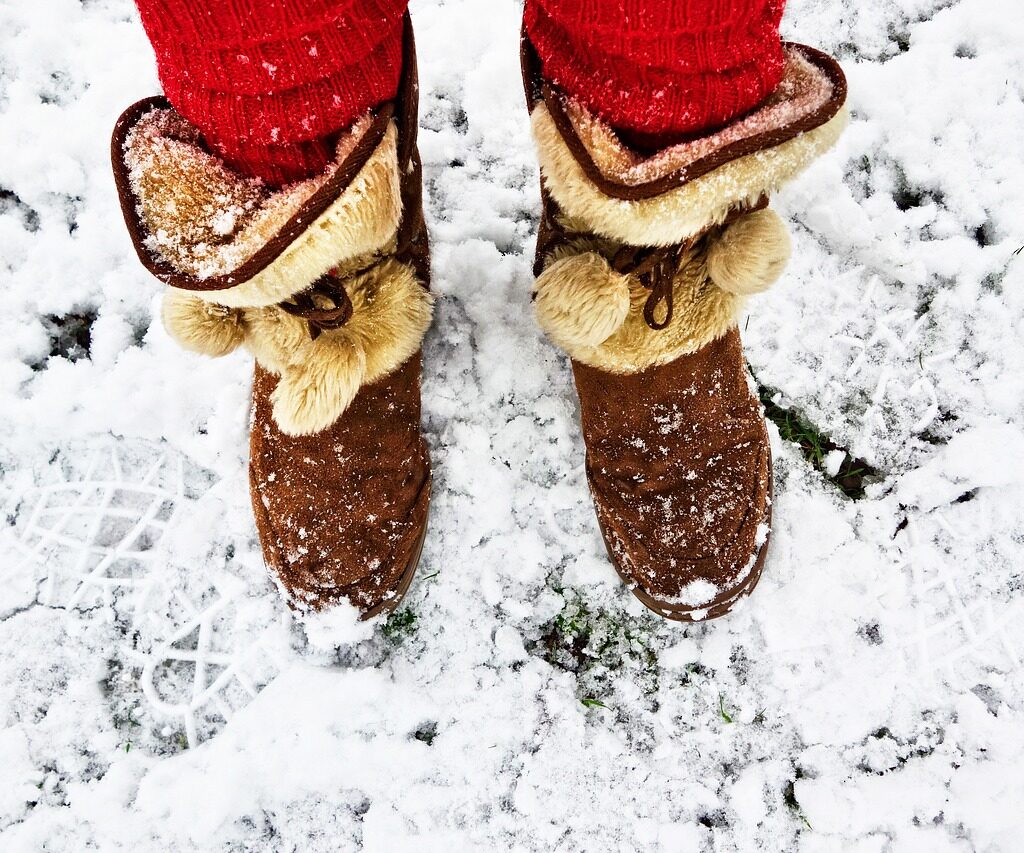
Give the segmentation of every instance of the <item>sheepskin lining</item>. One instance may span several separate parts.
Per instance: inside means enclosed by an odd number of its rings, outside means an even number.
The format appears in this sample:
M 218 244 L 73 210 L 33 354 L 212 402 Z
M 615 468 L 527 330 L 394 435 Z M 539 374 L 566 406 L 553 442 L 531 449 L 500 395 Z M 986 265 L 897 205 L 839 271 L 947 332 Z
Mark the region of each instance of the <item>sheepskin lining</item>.
M 686 169 L 720 149 L 796 123 L 825 106 L 835 95 L 835 85 L 824 69 L 812 63 L 799 48 L 789 44 L 786 50 L 786 61 L 783 79 L 770 96 L 752 112 L 719 130 L 645 156 L 625 146 L 614 131 L 574 98 L 566 99 L 566 110 L 575 131 L 604 175 L 620 184 L 634 186 L 653 182 L 678 172 L 681 181 L 686 180 Z
M 536 105 L 531 117 L 541 169 L 546 188 L 561 210 L 600 236 L 638 246 L 670 246 L 700 234 L 709 227 L 724 222 L 735 207 L 754 207 L 762 195 L 771 195 L 803 170 L 837 141 L 848 120 L 844 109 L 823 125 L 800 134 L 778 145 L 738 157 L 701 176 L 653 197 L 630 200 L 610 196 L 591 181 L 563 138 L 546 104 Z
M 124 146 L 124 159 L 139 218 L 144 226 L 143 249 L 181 274 L 197 281 L 202 298 L 233 307 L 272 305 L 291 297 L 337 265 L 382 250 L 394 237 L 402 215 L 397 156 L 397 127 L 389 121 L 382 140 L 343 191 L 263 268 L 229 287 L 202 291 L 202 282 L 227 278 L 242 269 L 309 205 L 311 199 L 330 182 L 372 124 L 370 115 L 363 118 L 339 140 L 337 160 L 323 175 L 271 192 L 261 182 L 236 175 L 203 149 L 197 133 L 191 125 L 171 110 L 153 110 L 141 117 L 127 134 Z
M 652 329 L 643 318 L 643 307 L 650 293 L 635 276 L 617 273 L 607 261 L 622 247 L 615 242 L 591 238 L 577 238 L 558 246 L 547 259 L 547 266 L 534 284 L 534 305 L 539 324 L 551 340 L 566 351 L 575 361 L 615 374 L 635 373 L 696 351 L 725 334 L 734 324 L 748 295 L 765 290 L 779 277 L 789 257 L 789 242 L 785 225 L 774 212 L 766 209 L 746 214 L 724 229 L 713 229 L 686 251 L 673 282 L 674 316 L 665 329 Z

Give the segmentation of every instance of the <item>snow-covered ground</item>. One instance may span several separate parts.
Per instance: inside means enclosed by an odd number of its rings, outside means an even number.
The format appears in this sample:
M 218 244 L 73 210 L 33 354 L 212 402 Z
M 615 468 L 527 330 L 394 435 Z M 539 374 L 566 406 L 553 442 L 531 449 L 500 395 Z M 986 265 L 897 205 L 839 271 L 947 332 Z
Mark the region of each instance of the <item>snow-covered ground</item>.
M 743 329 L 752 371 L 777 402 L 880 471 L 863 500 L 850 500 L 774 429 L 778 523 L 766 574 L 754 598 L 727 620 L 693 628 L 661 623 L 625 592 L 605 558 L 588 497 L 567 360 L 541 338 L 529 311 L 530 257 L 538 207 L 536 170 L 517 76 L 517 0 L 413 0 L 423 76 L 422 134 L 439 312 L 426 344 L 425 419 L 435 465 L 435 511 L 420 573 L 400 614 L 337 646 L 336 626 L 297 626 L 265 576 L 250 515 L 245 470 L 249 364 L 242 354 L 214 362 L 180 353 L 153 319 L 158 289 L 135 260 L 118 211 L 107 159 L 107 136 L 121 108 L 158 89 L 151 54 L 129 0 L 0 0 L 0 701 L 0 850 L 497 851 L 1020 851 L 1024 842 L 1024 255 L 1024 13 L 1014 0 L 790 0 L 784 34 L 837 53 L 849 74 L 854 123 L 839 148 L 775 201 L 796 232 L 796 259 L 780 286 L 755 302 Z

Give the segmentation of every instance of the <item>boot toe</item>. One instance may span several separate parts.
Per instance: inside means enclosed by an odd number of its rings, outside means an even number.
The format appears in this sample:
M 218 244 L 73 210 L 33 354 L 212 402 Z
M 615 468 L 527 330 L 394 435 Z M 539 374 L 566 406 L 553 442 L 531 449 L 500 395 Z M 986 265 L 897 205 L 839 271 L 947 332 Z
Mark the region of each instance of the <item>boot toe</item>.
M 420 559 L 427 528 L 430 488 L 429 479 L 401 523 L 390 523 L 370 529 L 340 531 L 337 524 L 330 523 L 312 535 L 304 527 L 301 538 L 294 535 L 294 524 L 272 525 L 268 520 L 263 523 L 265 560 L 289 605 L 302 612 L 320 612 L 346 602 L 356 607 L 365 620 L 393 610 L 400 603 L 410 586 Z
M 250 482 L 254 512 L 266 562 L 289 604 L 301 611 L 322 611 L 348 600 L 368 618 L 395 607 L 410 585 L 420 554 L 427 524 L 431 483 L 429 459 L 419 428 L 419 360 L 418 356 L 381 382 L 363 388 L 344 415 L 329 429 L 311 436 L 289 436 L 280 431 L 270 413 L 270 398 L 276 379 L 258 367 L 255 375 Z
M 757 585 L 766 558 L 771 526 L 771 489 L 766 492 L 760 489 L 748 494 L 743 502 L 717 499 L 717 512 L 706 504 L 681 517 L 662 501 L 651 503 L 638 512 L 621 513 L 600 499 L 596 501 L 599 524 L 613 565 L 632 593 L 650 609 L 668 619 L 694 622 L 723 616 Z M 706 522 L 725 511 L 729 512 L 731 525 L 713 525 Z M 771 466 L 768 460 L 761 474 L 770 485 Z
M 663 436 L 649 426 L 663 420 L 663 403 L 645 409 L 639 426 L 590 443 L 587 472 L 601 530 L 612 562 L 633 593 L 649 607 L 669 619 L 696 621 L 723 615 L 757 584 L 765 558 L 771 518 L 772 465 L 767 431 L 755 402 L 744 398 L 732 410 L 719 416 L 713 428 L 683 430 Z

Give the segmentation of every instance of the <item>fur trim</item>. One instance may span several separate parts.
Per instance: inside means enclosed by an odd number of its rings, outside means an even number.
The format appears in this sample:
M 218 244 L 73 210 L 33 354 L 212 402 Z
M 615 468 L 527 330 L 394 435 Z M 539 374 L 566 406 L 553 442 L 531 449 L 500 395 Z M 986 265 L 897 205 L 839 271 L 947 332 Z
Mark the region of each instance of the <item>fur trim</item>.
M 227 353 L 226 343 L 239 335 L 262 367 L 280 378 L 272 397 L 274 420 L 286 435 L 310 435 L 327 428 L 342 415 L 361 387 L 389 375 L 417 352 L 432 318 L 432 299 L 409 265 L 390 259 L 343 283 L 353 305 L 353 315 L 342 328 L 325 332 L 312 341 L 305 321 L 277 307 L 253 307 L 232 310 L 210 305 L 198 296 L 169 289 L 164 298 L 164 318 L 171 336 L 194 350 L 213 355 Z
M 555 204 L 557 243 L 535 285 L 535 305 L 539 324 L 575 361 L 614 374 L 636 373 L 699 350 L 733 328 L 747 295 L 765 290 L 781 275 L 790 255 L 790 237 L 781 219 L 758 204 L 835 143 L 849 119 L 844 108 L 832 112 L 845 96 L 845 83 L 839 70 L 816 64 L 808 48 L 790 47 L 784 81 L 760 107 L 720 130 L 646 156 L 625 147 L 613 129 L 573 100 L 536 102 L 531 118 L 545 189 Z M 642 316 L 651 293 L 636 275 L 618 275 L 608 262 L 624 247 L 682 247 L 673 283 L 673 316 L 664 329 L 652 330 Z M 629 306 L 623 311 L 624 294 L 628 294 Z
M 763 292 L 778 280 L 788 263 L 791 252 L 791 242 L 787 226 L 773 210 L 765 209 L 745 215 L 725 229 L 721 236 L 711 242 L 707 255 L 707 267 L 710 278 L 722 290 L 741 296 Z
M 630 290 L 628 277 L 616 273 L 602 256 L 592 251 L 556 260 L 543 272 L 534 285 L 535 309 L 539 324 L 553 342 L 567 351 L 599 346 L 622 326 L 630 309 Z
M 674 315 L 671 323 L 662 330 L 652 330 L 643 319 L 643 307 L 650 293 L 634 276 L 621 276 L 612 270 L 603 253 L 588 249 L 574 257 L 555 260 L 538 279 L 535 286 L 538 322 L 553 341 L 564 349 L 576 361 L 611 373 L 630 374 L 673 361 L 682 355 L 694 352 L 727 332 L 734 324 L 744 298 L 723 290 L 710 280 L 705 259 L 710 236 L 699 242 L 682 261 L 674 286 Z M 623 286 L 629 295 L 629 308 L 614 329 L 599 342 L 594 340 L 607 331 L 618 315 Z
M 366 360 L 364 351 L 348 346 L 321 347 L 318 357 L 306 363 L 290 364 L 285 367 L 271 396 L 272 416 L 283 434 L 294 436 L 312 435 L 329 427 L 344 413 L 365 382 Z
M 839 139 L 848 119 L 845 109 L 825 124 L 779 145 L 740 157 L 659 196 L 633 201 L 612 198 L 602 192 L 590 181 L 562 138 L 545 104 L 541 103 L 534 109 L 531 119 L 538 147 L 541 170 L 547 188 L 561 209 L 595 233 L 607 238 L 638 246 L 667 246 L 681 242 L 725 220 L 733 208 L 742 205 L 753 206 L 763 194 L 772 193 L 798 174 Z
M 622 145 L 614 130 L 575 99 L 570 98 L 565 101 L 566 110 L 576 134 L 591 154 L 602 174 L 620 184 L 627 186 L 636 186 L 679 174 L 691 168 L 702 159 L 728 146 L 738 144 L 766 131 L 788 125 L 826 105 L 836 94 L 835 83 L 826 70 L 808 59 L 800 46 L 786 45 L 784 77 L 776 88 L 756 109 L 718 130 L 665 148 L 651 154 L 641 154 Z
M 335 165 L 321 176 L 270 193 L 260 182 L 239 177 L 200 147 L 193 128 L 171 110 L 155 110 L 141 118 L 125 142 L 125 161 L 147 233 L 146 248 L 181 272 L 202 279 L 231 274 L 262 248 L 323 184 L 366 130 L 369 120 L 363 119 L 341 140 Z M 257 275 L 229 289 L 196 293 L 199 298 L 230 307 L 257 307 L 277 304 L 300 292 L 337 265 L 381 250 L 395 237 L 402 214 L 397 151 L 397 127 L 392 120 L 380 144 L 342 194 L 271 263 Z
M 243 343 L 245 336 L 242 311 L 205 302 L 183 291 L 168 289 L 164 294 L 162 302 L 162 323 L 172 339 L 185 349 L 212 357 L 226 356 Z

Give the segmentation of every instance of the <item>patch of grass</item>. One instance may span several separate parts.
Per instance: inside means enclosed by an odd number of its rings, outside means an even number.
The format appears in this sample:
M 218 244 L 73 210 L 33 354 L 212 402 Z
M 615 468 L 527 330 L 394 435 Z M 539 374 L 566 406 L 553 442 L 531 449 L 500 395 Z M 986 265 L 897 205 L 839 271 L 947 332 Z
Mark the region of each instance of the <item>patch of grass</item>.
M 734 720 L 733 716 L 727 712 L 724 703 L 724 697 L 721 693 L 719 696 L 719 714 L 722 720 L 727 724 L 733 724 Z
M 798 444 L 808 462 L 847 497 L 856 500 L 864 498 L 866 484 L 879 476 L 879 472 L 862 459 L 855 458 L 847 451 L 837 445 L 811 423 L 794 412 L 783 408 L 774 402 L 777 392 L 764 386 L 759 386 L 759 396 L 765 410 L 765 417 L 775 423 L 783 440 Z M 842 450 L 846 455 L 837 473 L 833 477 L 825 471 L 825 460 L 828 454 L 836 450 Z
M 576 675 L 580 702 L 586 707 L 609 707 L 593 697 L 610 695 L 621 677 L 633 678 L 646 696 L 654 696 L 658 687 L 657 657 L 651 646 L 651 626 L 644 620 L 605 609 L 593 610 L 572 590 L 559 590 L 566 600 L 565 606 L 546 627 L 539 640 L 530 645 L 529 650 L 557 668 Z
M 806 458 L 816 467 L 822 467 L 827 451 L 827 439 L 811 425 L 794 414 L 762 398 L 765 405 L 766 416 L 778 426 L 781 435 L 784 440 L 799 444 Z
M 560 668 L 576 672 L 596 664 L 615 670 L 630 663 L 646 667 L 656 665 L 656 657 L 648 647 L 648 633 L 638 621 L 624 615 L 606 611 L 594 612 L 580 599 L 570 596 L 564 608 L 554 619 L 542 638 L 545 649 L 545 658 Z
M 406 607 L 390 614 L 381 629 L 383 636 L 393 642 L 398 642 L 413 634 L 416 629 L 417 616 L 411 608 Z

